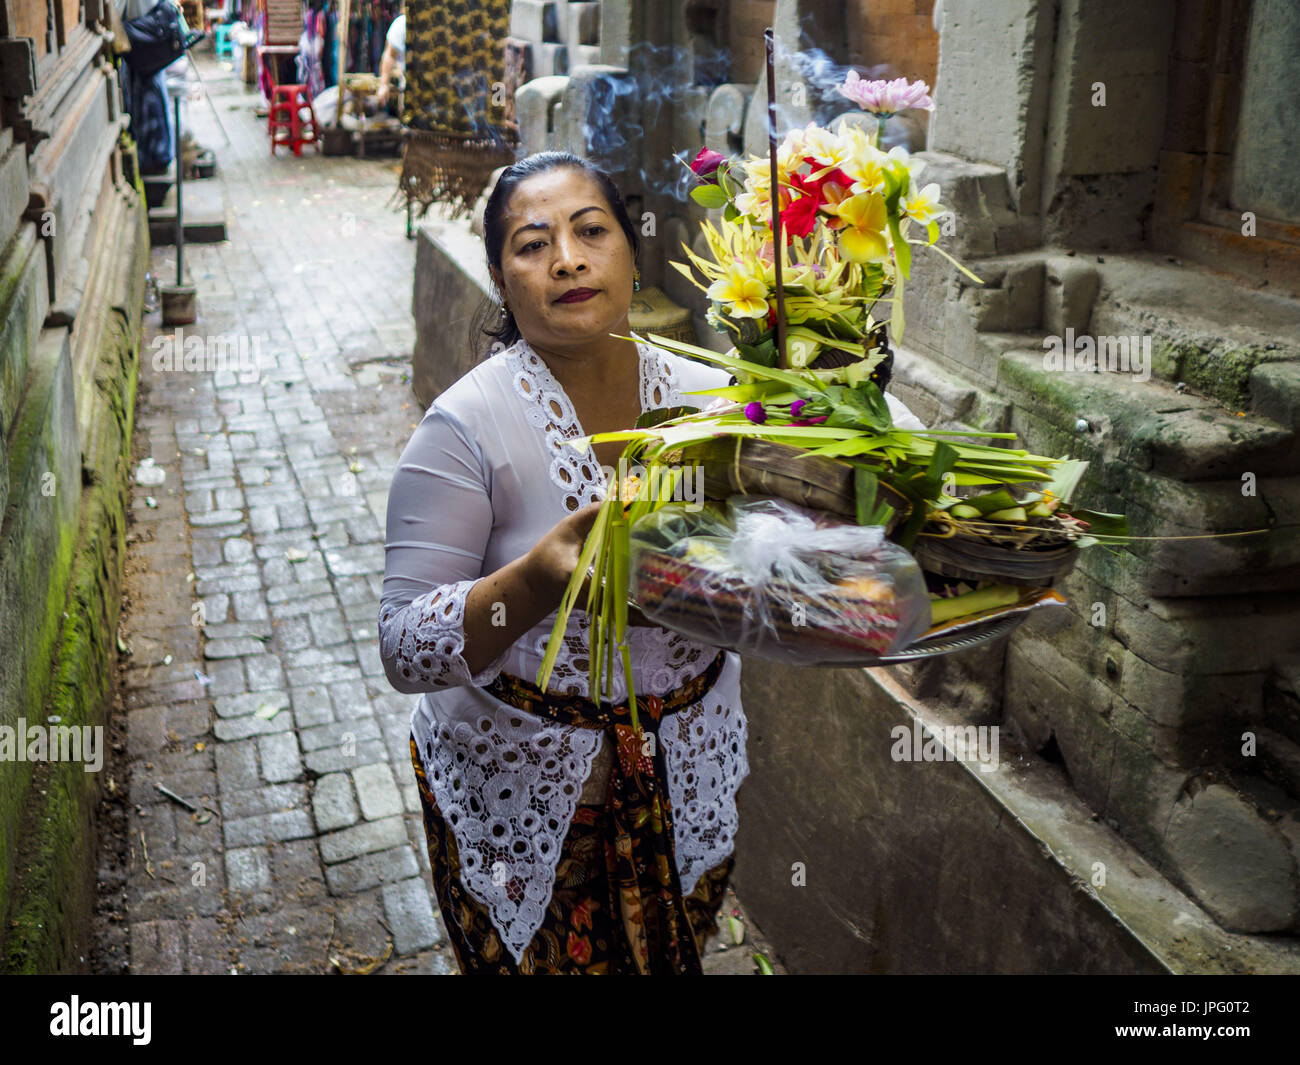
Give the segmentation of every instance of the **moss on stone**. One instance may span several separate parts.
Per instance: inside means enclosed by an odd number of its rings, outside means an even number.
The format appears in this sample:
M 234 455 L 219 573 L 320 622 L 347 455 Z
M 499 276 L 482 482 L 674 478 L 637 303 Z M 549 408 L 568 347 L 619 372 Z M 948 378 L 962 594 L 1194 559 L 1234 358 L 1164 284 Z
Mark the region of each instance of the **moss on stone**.
M 1182 379 L 1190 387 L 1214 397 L 1227 405 L 1247 409 L 1250 403 L 1249 388 L 1250 374 L 1265 355 L 1264 348 L 1251 346 L 1240 347 L 1222 343 L 1208 350 L 1196 345 L 1188 345 L 1180 366 Z
M 93 368 L 97 396 L 82 444 L 86 465 L 103 473 L 82 486 L 80 454 L 58 456 L 70 466 L 66 483 L 78 486 L 70 520 L 61 522 L 51 566 L 22 567 L 25 601 L 45 606 L 35 640 L 50 668 L 30 670 L 17 711 L 33 723 L 57 715 L 65 725 L 105 725 L 111 689 L 125 545 L 130 453 L 138 370 L 143 283 L 148 251 L 145 214 L 132 206 L 124 229 L 133 239 L 125 249 L 131 257 L 120 265 L 133 306 L 112 309 L 105 322 Z M 3 944 L 0 971 L 29 973 L 75 970 L 87 950 L 96 876 L 97 840 L 94 823 L 101 774 L 87 773 L 79 763 L 40 763 L 19 776 L 6 775 L 10 785 L 0 797 L 7 827 L 21 821 L 16 853 L 0 859 L 0 875 L 13 868 L 0 887 L 5 912 L 0 927 Z

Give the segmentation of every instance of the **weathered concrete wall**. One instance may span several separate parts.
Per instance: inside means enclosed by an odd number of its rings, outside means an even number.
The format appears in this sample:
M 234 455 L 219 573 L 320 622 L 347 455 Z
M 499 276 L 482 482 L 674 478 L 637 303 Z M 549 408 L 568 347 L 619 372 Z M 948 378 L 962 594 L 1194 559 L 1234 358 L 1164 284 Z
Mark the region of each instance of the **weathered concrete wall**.
M 1227 934 L 1078 798 L 1062 769 L 1034 756 L 1002 730 L 995 772 L 986 772 L 974 761 L 894 761 L 897 727 L 929 737 L 947 726 L 988 723 L 988 717 L 941 700 L 919 700 L 899 685 L 895 668 L 865 671 L 794 669 L 746 657 L 741 674 L 751 772 L 739 791 L 736 886 L 748 910 L 792 973 L 1119 973 L 1300 972 L 1300 948 L 1293 940 Z M 999 657 L 1006 640 L 962 657 Z
M 7 246 L 0 288 L 0 542 L 0 642 L 7 650 L 0 672 L 0 726 L 103 726 L 113 670 L 125 530 L 124 511 L 148 242 L 143 202 L 124 176 L 118 143 L 121 126 L 115 73 L 99 56 L 104 37 L 84 26 L 72 25 L 60 55 L 42 69 L 49 80 L 3 103 L 8 128 L 0 130 L 0 171 L 5 189 L 0 234 Z M 100 781 L 81 761 L 0 762 L 0 966 L 10 972 L 45 972 L 81 968 L 87 945 L 96 871 L 95 811 Z M 24 137 L 39 139 L 40 147 L 27 159 Z
M 1037 215 L 1037 201 L 1042 185 L 1041 157 L 1050 82 L 1051 44 L 1055 30 L 1055 4 L 1041 0 L 1014 0 L 992 4 L 976 0 L 945 0 L 940 43 L 940 62 L 934 90 L 937 107 L 930 121 L 929 149 L 1000 167 L 1008 175 L 1013 203 L 1024 207 L 1026 214 Z
M 1252 7 L 1244 95 L 1248 103 L 1240 116 L 1237 149 L 1234 158 L 1233 203 L 1244 209 L 1251 209 L 1282 221 L 1300 224 L 1300 179 L 1294 164 L 1295 116 L 1300 107 L 1300 84 L 1293 75 L 1300 62 L 1300 7 L 1285 0 L 1256 0 Z
M 425 406 L 480 361 L 478 353 L 489 338 L 470 337 L 472 320 L 491 284 L 481 239 L 455 223 L 429 221 L 419 227 L 417 234 L 416 266 L 411 309 L 416 323 L 416 340 L 413 357 L 412 387 L 416 396 Z
M 1289 527 L 1300 510 L 1300 391 L 1300 303 L 1284 294 L 1234 284 L 1223 274 L 1141 250 L 1117 256 L 1107 249 L 1140 245 L 1152 206 L 1173 21 L 1170 5 L 1064 4 L 1057 9 L 1040 199 L 1014 195 L 1020 172 L 929 153 L 930 169 L 956 213 L 956 235 L 948 244 L 986 283 L 975 286 L 935 256 L 917 254 L 907 296 L 908 344 L 920 357 L 900 359 L 896 390 L 933 424 L 1014 430 L 1030 450 L 1091 461 L 1083 493 L 1091 506 L 1128 513 L 1135 535 L 1196 538 L 1135 545 L 1119 553 L 1090 548 L 1061 587 L 1070 598 L 1074 625 L 1048 633 L 1029 622 L 1013 639 L 1001 675 L 985 680 L 1006 722 L 1035 750 L 1062 758 L 1076 792 L 1227 929 L 1300 932 L 1300 759 L 1297 688 L 1299 541 Z M 945 23 L 932 145 L 979 159 L 973 141 L 1001 131 L 1004 115 L 949 128 L 951 97 L 973 94 L 990 76 L 969 66 L 979 49 L 995 55 L 1019 3 L 983 5 L 977 17 Z M 1148 374 L 1069 371 L 1045 360 L 1053 342 L 1114 351 L 1119 338 L 1130 339 Z M 1036 134 L 1028 125 L 1011 139 L 1029 150 Z M 947 35 L 965 20 L 966 35 L 949 50 Z M 1061 244 L 1037 245 L 1033 226 Z M 1033 79 L 1014 83 L 1031 100 Z
M 991 671 L 973 670 L 957 656 L 926 668 L 936 700 L 976 705 L 1034 752 L 1063 762 L 1075 793 L 1224 930 L 1300 932 L 1300 697 L 1300 614 L 1293 605 L 1300 542 L 1290 526 L 1300 512 L 1300 347 L 1300 304 L 1283 294 L 1233 286 L 1222 275 L 1140 250 L 1146 236 L 1161 142 L 1174 19 L 1172 4 L 967 2 L 945 3 L 927 172 L 955 212 L 956 230 L 943 242 L 985 281 L 974 285 L 937 256 L 918 251 L 906 295 L 908 329 L 893 388 L 929 425 L 1015 431 L 1031 451 L 1090 460 L 1084 495 L 1090 506 L 1128 513 L 1134 534 L 1152 536 L 1246 535 L 1136 545 L 1120 553 L 1092 548 L 1061 587 L 1071 600 L 1068 625 L 1025 624 Z M 1114 350 L 1117 338 L 1132 338 L 1149 374 L 1067 372 L 1044 362 L 1052 338 Z M 869 923 L 870 907 L 845 902 L 849 882 L 838 880 L 813 909 L 841 933 Z M 806 766 L 795 753 L 796 722 L 773 717 L 766 742 L 777 745 L 788 778 L 827 780 L 827 765 Z M 854 800 L 838 792 L 801 808 L 849 825 L 853 842 L 880 844 L 847 814 Z M 769 848 L 776 791 L 759 791 L 756 853 Z M 777 922 L 790 909 L 788 862 L 783 891 L 758 918 L 782 942 Z M 818 704 L 844 699 L 843 690 L 811 673 L 799 682 Z M 916 800 L 924 790 L 894 773 L 882 793 Z M 747 147 L 758 146 L 759 108 L 748 107 Z M 816 934 L 811 918 L 790 930 L 787 945 Z M 850 859 L 827 849 L 822 861 L 829 871 Z

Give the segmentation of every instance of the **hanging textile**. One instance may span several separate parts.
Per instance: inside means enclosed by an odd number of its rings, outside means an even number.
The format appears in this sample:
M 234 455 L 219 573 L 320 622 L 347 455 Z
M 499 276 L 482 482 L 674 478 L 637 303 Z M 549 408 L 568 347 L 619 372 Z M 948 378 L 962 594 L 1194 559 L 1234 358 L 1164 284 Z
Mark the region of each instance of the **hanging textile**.
M 323 13 L 323 43 L 321 52 L 323 69 L 324 83 L 326 87 L 331 87 L 338 83 L 338 76 L 336 46 L 336 36 L 338 20 L 338 12 L 332 4 L 328 10 Z
M 419 202 L 424 213 L 433 202 L 450 203 L 454 216 L 468 216 L 495 169 L 515 161 L 518 141 L 517 124 L 507 120 L 505 93 L 505 41 L 509 30 L 510 0 L 407 0 L 405 88 L 403 122 L 408 132 L 397 199 L 400 204 Z
M 309 98 L 318 95 L 324 88 L 320 58 L 321 39 L 313 34 L 312 28 L 314 20 L 310 15 L 299 41 L 299 50 L 295 60 L 297 83 L 306 86 Z

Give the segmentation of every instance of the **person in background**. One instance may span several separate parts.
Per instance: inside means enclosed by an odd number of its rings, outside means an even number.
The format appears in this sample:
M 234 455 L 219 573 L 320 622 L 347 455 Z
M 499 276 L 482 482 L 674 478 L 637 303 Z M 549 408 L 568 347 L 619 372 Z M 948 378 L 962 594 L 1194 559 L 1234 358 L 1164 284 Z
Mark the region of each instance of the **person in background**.
M 385 49 L 381 61 L 379 74 L 380 86 L 376 95 L 376 101 L 381 111 L 387 106 L 390 93 L 390 87 L 395 75 L 400 79 L 403 75 L 406 50 L 405 38 L 406 20 L 404 13 L 394 19 L 387 32 Z
M 141 171 L 146 174 L 161 174 L 166 172 L 175 154 L 175 134 L 173 109 L 168 93 L 174 90 L 180 97 L 182 129 L 182 160 L 188 175 L 193 176 L 194 169 L 198 164 L 210 165 L 215 162 L 215 153 L 195 140 L 190 128 L 189 96 L 191 87 L 188 59 L 182 57 L 149 78 L 140 78 L 134 75 L 127 60 L 121 73 L 124 108 L 132 119 L 132 132 L 137 142 Z M 146 15 L 158 5 L 159 0 L 113 0 L 120 20 L 131 21 Z M 189 31 L 180 0 L 170 0 L 179 11 L 182 34 L 187 36 Z

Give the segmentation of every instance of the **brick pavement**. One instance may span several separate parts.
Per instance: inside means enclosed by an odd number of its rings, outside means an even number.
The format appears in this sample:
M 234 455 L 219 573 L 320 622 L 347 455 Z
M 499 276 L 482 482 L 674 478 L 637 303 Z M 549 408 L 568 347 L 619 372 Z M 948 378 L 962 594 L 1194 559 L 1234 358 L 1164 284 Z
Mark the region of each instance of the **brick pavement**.
M 133 973 L 324 972 L 387 957 L 381 972 L 454 973 L 456 964 L 430 895 L 428 861 L 407 744 L 413 697 L 394 692 L 386 682 L 376 643 L 387 488 L 400 451 L 420 415 L 406 377 L 414 334 L 410 305 L 415 243 L 404 238 L 404 217 L 386 206 L 396 179 L 396 160 L 270 155 L 263 121 L 252 114 L 257 100 L 204 55 L 198 62 L 233 144 L 225 145 L 205 103 L 189 105 L 196 137 L 218 155 L 218 177 L 229 203 L 229 241 L 186 247 L 186 266 L 198 288 L 199 319 L 184 336 L 244 340 L 257 351 L 258 371 L 157 369 L 155 340 L 173 335 L 147 314 L 135 459 L 151 458 L 167 477 L 161 485 L 134 484 L 121 693 L 127 736 L 117 765 L 128 781 L 124 872 L 102 862 L 101 881 L 125 897 L 116 933 Z M 749 972 L 751 945 L 741 949 L 710 949 L 709 972 Z M 151 269 L 166 283 L 175 277 L 174 248 L 156 248 Z M 156 790 L 155 781 L 206 809 L 194 816 Z

